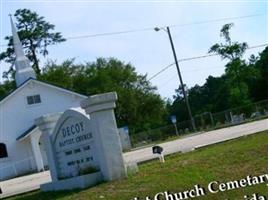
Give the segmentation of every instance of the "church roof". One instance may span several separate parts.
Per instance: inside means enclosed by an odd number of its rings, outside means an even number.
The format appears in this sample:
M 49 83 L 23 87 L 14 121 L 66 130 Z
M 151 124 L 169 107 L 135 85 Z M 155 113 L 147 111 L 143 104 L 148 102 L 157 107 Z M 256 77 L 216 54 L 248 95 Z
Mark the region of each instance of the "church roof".
M 28 80 L 33 79 L 31 78 L 29 79 L 22 84 L 21 86 L 17 87 L 15 88 L 17 89 L 14 89 L 7 93 L 4 97 L 0 98 L 0 103 L 6 98 L 11 95 L 18 89 L 24 85 Z
M 13 44 L 16 57 L 15 65 L 16 67 L 16 74 L 15 79 L 17 86 L 17 88 L 9 93 L 9 94 L 2 99 L 0 99 L 0 105 L 4 103 L 6 101 L 17 92 L 24 88 L 28 83 L 32 81 L 42 85 L 48 87 L 67 93 L 83 98 L 86 98 L 86 96 L 77 93 L 48 83 L 41 81 L 36 80 L 36 76 L 34 71 L 30 65 L 28 59 L 24 54 L 23 48 L 17 32 L 17 30 L 13 22 L 11 15 L 10 14 L 10 19 L 12 32 Z
M 9 99 L 9 98 L 22 89 L 30 82 L 33 81 L 48 87 L 56 89 L 70 94 L 78 96 L 83 98 L 87 98 L 87 96 L 74 92 L 69 90 L 52 84 L 42 81 L 37 80 L 32 78 L 30 78 L 27 80 L 18 87 L 12 91 L 0 101 L 0 105 Z
M 37 126 L 35 125 L 32 126 L 18 137 L 19 138 L 16 138 L 17 141 L 21 140 L 25 138 L 30 134 L 32 133 L 30 132 L 33 132 L 36 128 L 37 130 Z

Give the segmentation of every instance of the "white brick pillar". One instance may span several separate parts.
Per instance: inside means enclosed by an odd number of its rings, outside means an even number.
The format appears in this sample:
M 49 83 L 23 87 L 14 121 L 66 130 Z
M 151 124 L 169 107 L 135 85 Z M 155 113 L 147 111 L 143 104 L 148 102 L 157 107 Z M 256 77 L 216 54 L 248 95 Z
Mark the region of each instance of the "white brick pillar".
M 115 103 L 117 99 L 117 94 L 114 92 L 91 96 L 81 102 L 81 108 L 85 109 L 86 113 L 90 115 L 91 124 L 93 133 L 97 141 L 97 145 L 99 157 L 100 166 L 104 179 L 108 181 L 113 180 L 124 178 L 126 174 L 122 152 L 122 148 L 120 140 L 116 122 L 114 113 Z
M 38 130 L 37 133 L 33 134 L 30 135 L 30 140 L 34 157 L 36 163 L 37 169 L 38 171 L 42 171 L 44 170 L 44 166 L 41 152 L 39 145 L 39 142 L 41 134 Z
M 39 128 L 42 133 L 42 135 L 46 151 L 47 157 L 49 164 L 49 168 L 52 180 L 53 181 L 57 181 L 58 179 L 57 173 L 57 169 L 54 151 L 51 142 L 51 137 L 50 137 L 59 118 L 61 114 L 62 113 L 57 113 L 55 114 L 51 114 L 45 115 L 35 120 L 35 123 Z

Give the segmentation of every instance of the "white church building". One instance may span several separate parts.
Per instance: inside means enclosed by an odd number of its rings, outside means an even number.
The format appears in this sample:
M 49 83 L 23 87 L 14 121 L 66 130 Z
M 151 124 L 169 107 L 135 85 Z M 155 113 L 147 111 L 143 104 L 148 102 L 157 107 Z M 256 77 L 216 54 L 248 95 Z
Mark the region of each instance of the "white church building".
M 36 171 L 41 171 L 45 169 L 47 165 L 47 161 L 42 140 L 41 133 L 34 124 L 35 119 L 45 114 L 61 112 L 65 111 L 66 109 L 80 107 L 80 102 L 86 98 L 86 96 L 43 82 L 36 80 L 36 76 L 34 71 L 30 65 L 29 61 L 25 55 L 14 24 L 11 18 L 11 25 L 12 29 L 13 41 L 16 57 L 15 65 L 16 69 L 16 73 L 15 77 L 17 88 L 7 96 L 0 102 L 0 181 L 6 179 L 29 173 Z

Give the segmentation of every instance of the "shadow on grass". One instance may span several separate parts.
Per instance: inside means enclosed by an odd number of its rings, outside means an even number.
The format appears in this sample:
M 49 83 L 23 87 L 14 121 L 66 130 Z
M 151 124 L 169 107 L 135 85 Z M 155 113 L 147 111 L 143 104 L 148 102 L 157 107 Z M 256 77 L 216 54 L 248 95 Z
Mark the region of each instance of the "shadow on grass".
M 75 190 L 70 191 L 66 191 L 48 192 L 43 192 L 39 190 L 34 192 L 31 192 L 15 196 L 9 198 L 5 198 L 3 199 L 12 200 L 14 199 L 19 200 L 39 200 L 58 199 L 75 194 L 81 191 L 82 190 L 77 189 Z
M 9 200 L 50 200 L 61 199 L 65 197 L 74 195 L 84 190 L 103 184 L 107 183 L 107 181 L 100 181 L 94 186 L 90 186 L 83 189 L 65 190 L 58 191 L 44 192 L 40 191 L 42 190 L 32 191 L 27 193 L 21 194 L 11 197 L 4 198 L 4 199 Z

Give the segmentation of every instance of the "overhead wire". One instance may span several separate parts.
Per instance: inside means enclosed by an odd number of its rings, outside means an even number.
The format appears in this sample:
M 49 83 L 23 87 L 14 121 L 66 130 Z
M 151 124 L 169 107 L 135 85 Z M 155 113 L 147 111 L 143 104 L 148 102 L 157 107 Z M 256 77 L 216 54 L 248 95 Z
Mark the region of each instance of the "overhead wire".
M 123 34 L 148 31 L 153 31 L 155 27 L 146 27 L 148 28 L 144 28 L 134 29 L 124 30 L 112 32 L 108 32 L 92 34 L 89 34 L 77 36 L 70 36 L 65 38 L 65 39 L 70 40 L 80 39 L 98 37 L 105 36 L 109 36 Z M 174 27 L 172 28 L 181 27 L 195 25 L 205 24 L 209 23 L 213 23 L 222 21 L 231 20 L 237 20 L 242 19 L 255 17 L 267 15 L 267 13 L 259 13 L 261 14 L 256 14 L 248 15 L 233 17 L 221 18 L 209 20 L 199 21 L 181 24 L 177 24 L 169 25 L 169 27 Z M 6 45 L 0 45 L 1 46 L 9 46 L 5 44 Z M 161 27 L 165 27 L 167 26 L 163 26 Z
M 213 69 L 214 72 L 216 68 L 216 70 L 217 70 L 221 68 L 224 68 L 224 66 L 220 66 L 216 67 L 211 67 L 203 69 L 199 69 L 185 70 L 182 71 L 182 74 L 191 72 L 196 71 L 207 71 Z M 174 75 L 169 79 L 163 83 L 161 84 L 159 84 L 158 89 L 158 90 L 163 88 L 164 87 L 169 84 L 169 82 L 176 78 L 178 75 L 176 74 Z
M 205 58 L 220 55 L 215 53 L 216 54 L 208 54 L 199 56 L 184 58 L 178 60 L 179 63 L 182 62 L 194 60 L 198 59 L 202 59 Z M 168 69 L 176 63 L 173 63 L 163 68 L 148 79 L 149 81 L 153 79 Z M 268 46 L 268 43 L 263 43 L 265 44 L 256 45 L 248 47 L 247 49 L 252 49 L 257 48 L 264 47 Z

